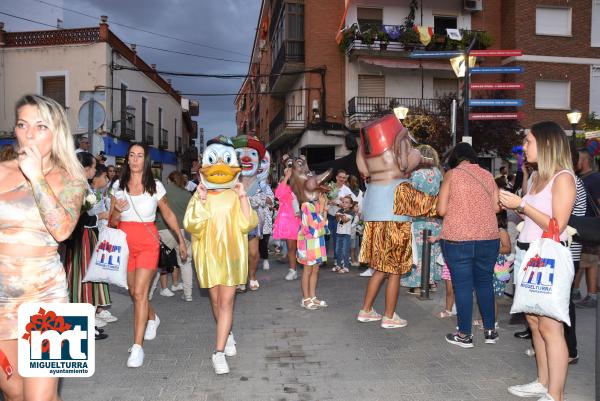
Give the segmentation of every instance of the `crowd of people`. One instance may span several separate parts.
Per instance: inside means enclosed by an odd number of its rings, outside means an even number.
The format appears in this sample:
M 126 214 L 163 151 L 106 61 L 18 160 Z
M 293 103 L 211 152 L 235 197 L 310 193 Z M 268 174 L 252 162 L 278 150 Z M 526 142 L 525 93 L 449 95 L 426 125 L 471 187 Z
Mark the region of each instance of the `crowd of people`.
M 407 130 L 391 115 L 372 123 L 391 132 L 373 150 L 364 139 L 375 131 L 373 124 L 363 128 L 357 161 L 361 178 L 338 169 L 329 184 L 330 172 L 314 175 L 303 157 L 286 156 L 275 162 L 257 137 L 218 137 L 208 142 L 198 172 L 171 171 L 164 184 L 153 176 L 148 145 L 132 142 L 121 167 L 106 166 L 106 156 L 89 154 L 89 139 L 81 137 L 76 148 L 62 107 L 49 98 L 27 94 L 15 105 L 17 146 L 0 149 L 0 271 L 4 285 L 0 291 L 0 355 L 16 368 L 16 310 L 23 301 L 88 303 L 96 307 L 96 340 L 108 338 L 107 324 L 119 319 L 110 312 L 111 299 L 109 284 L 83 281 L 100 232 L 109 225 L 126 232 L 128 245 L 127 282 L 133 305 L 133 340 L 126 366 L 140 368 L 144 360 L 143 342 L 155 339 L 161 321 L 150 302 L 160 283 L 159 296 L 172 297 L 180 290 L 183 301 L 192 301 L 195 269 L 200 287 L 207 288 L 216 325 L 215 350 L 211 357 L 216 374 L 229 373 L 227 358 L 238 354 L 232 330 L 236 294 L 260 290 L 258 269 L 271 270 L 270 253 L 288 266 L 284 280 L 301 279 L 301 308 L 313 311 L 329 307 L 316 293 L 320 267 L 344 276 L 359 267 L 366 268 L 359 276 L 369 277 L 362 306 L 357 315 L 358 322 L 379 322 L 383 329 L 396 329 L 409 325 L 397 312 L 399 291 L 418 295 L 424 282 L 434 292 L 445 282 L 446 302 L 438 318 L 457 318 L 457 330 L 444 336 L 448 343 L 467 349 L 475 346 L 473 327 L 481 326 L 486 345 L 498 342 L 498 297 L 513 296 L 514 273 L 522 266 L 527 249 L 550 228 L 552 218 L 558 223 L 561 243 L 570 248 L 576 273 L 570 303 L 570 325 L 544 315 L 526 314 L 526 328 L 514 336 L 533 340 L 528 355 L 536 355 L 537 375 L 531 383 L 508 387 L 510 394 L 547 401 L 562 401 L 568 363 L 578 363 L 575 308 L 596 307 L 599 246 L 572 238 L 567 228 L 570 216 L 595 216 L 600 200 L 600 176 L 588 151 L 573 149 L 559 124 L 548 122 L 533 124 L 523 141 L 523 159 L 514 171 L 503 165 L 496 177 L 479 165 L 476 151 L 468 143 L 459 143 L 441 159 L 434 147 L 401 144 Z M 57 393 L 57 378 L 21 378 L 14 368 L 11 376 L 0 376 L 0 386 L 7 401 Z M 160 242 L 178 253 L 175 266 L 159 266 Z M 381 315 L 372 308 L 380 289 L 385 282 L 385 309 Z M 427 241 L 431 247 L 430 267 L 423 267 L 422 251 Z M 271 166 L 280 162 L 282 175 L 274 181 Z M 473 319 L 473 290 L 481 319 Z M 580 282 L 585 275 L 587 294 L 581 299 Z

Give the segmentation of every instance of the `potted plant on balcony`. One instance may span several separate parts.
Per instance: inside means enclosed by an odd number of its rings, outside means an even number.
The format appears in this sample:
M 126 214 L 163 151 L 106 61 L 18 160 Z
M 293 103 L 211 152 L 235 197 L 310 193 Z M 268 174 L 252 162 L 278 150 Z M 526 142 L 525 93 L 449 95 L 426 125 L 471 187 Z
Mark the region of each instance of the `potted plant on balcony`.
M 342 38 L 339 44 L 339 47 L 342 52 L 345 53 L 349 47 L 357 37 L 359 32 L 358 25 L 355 23 L 348 27 L 345 27 L 342 31 Z
M 388 45 L 390 41 L 388 34 L 384 30 L 380 30 L 377 34 L 377 38 L 379 42 L 380 50 L 384 51 L 387 50 Z
M 370 49 L 371 46 L 374 42 L 377 37 L 377 29 L 373 27 L 369 27 L 369 28 L 361 32 L 362 43 L 366 44 Z
M 412 29 L 406 28 L 402 33 L 400 37 L 400 42 L 403 44 L 405 51 L 410 51 L 414 50 L 414 48 L 418 46 L 420 42 L 418 33 Z

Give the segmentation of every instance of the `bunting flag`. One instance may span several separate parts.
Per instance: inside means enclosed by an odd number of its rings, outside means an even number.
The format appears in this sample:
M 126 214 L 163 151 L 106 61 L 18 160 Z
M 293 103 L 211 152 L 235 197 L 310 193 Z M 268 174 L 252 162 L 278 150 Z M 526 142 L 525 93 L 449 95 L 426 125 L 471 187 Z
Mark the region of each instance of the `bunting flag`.
M 414 25 L 413 27 L 414 31 L 418 33 L 420 38 L 420 42 L 425 46 L 427 46 L 431 41 L 433 34 L 433 28 L 431 27 Z

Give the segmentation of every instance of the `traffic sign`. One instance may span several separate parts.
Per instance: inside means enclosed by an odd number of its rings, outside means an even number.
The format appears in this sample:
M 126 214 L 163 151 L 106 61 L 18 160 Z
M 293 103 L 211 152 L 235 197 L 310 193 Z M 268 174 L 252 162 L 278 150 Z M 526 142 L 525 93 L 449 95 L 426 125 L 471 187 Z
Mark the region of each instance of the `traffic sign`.
M 519 112 L 505 112 L 503 113 L 469 113 L 469 120 L 502 120 L 515 119 L 519 119 L 523 118 L 523 113 Z
M 522 56 L 523 54 L 522 50 L 508 50 L 491 49 L 487 50 L 472 50 L 470 53 L 471 56 L 484 57 L 511 57 Z
M 484 106 L 514 106 L 516 107 L 523 106 L 523 99 L 469 99 L 469 107 Z
M 459 56 L 464 53 L 460 51 L 414 51 L 410 53 L 410 58 L 428 58 L 447 59 Z
M 472 90 L 510 90 L 523 89 L 525 84 L 521 83 L 505 83 L 499 82 L 501 83 L 471 83 L 468 87 Z
M 510 73 L 523 73 L 525 69 L 521 66 L 494 66 L 490 67 L 474 67 L 469 70 L 473 74 L 496 74 L 501 73 L 499 74 Z

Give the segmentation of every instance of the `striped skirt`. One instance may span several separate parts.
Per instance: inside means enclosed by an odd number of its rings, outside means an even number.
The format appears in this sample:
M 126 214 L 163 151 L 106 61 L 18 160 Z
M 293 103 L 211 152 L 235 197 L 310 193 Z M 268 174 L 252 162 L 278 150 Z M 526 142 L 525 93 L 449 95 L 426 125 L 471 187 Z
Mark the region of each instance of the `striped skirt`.
M 85 277 L 90 259 L 97 242 L 97 234 L 95 229 L 84 227 L 82 231 L 81 239 L 76 238 L 69 242 L 66 250 L 65 259 L 65 266 L 69 291 L 69 302 L 74 303 L 88 303 L 94 306 L 106 306 L 111 304 L 111 302 L 108 283 L 92 283 L 90 282 L 82 283 L 82 279 Z

